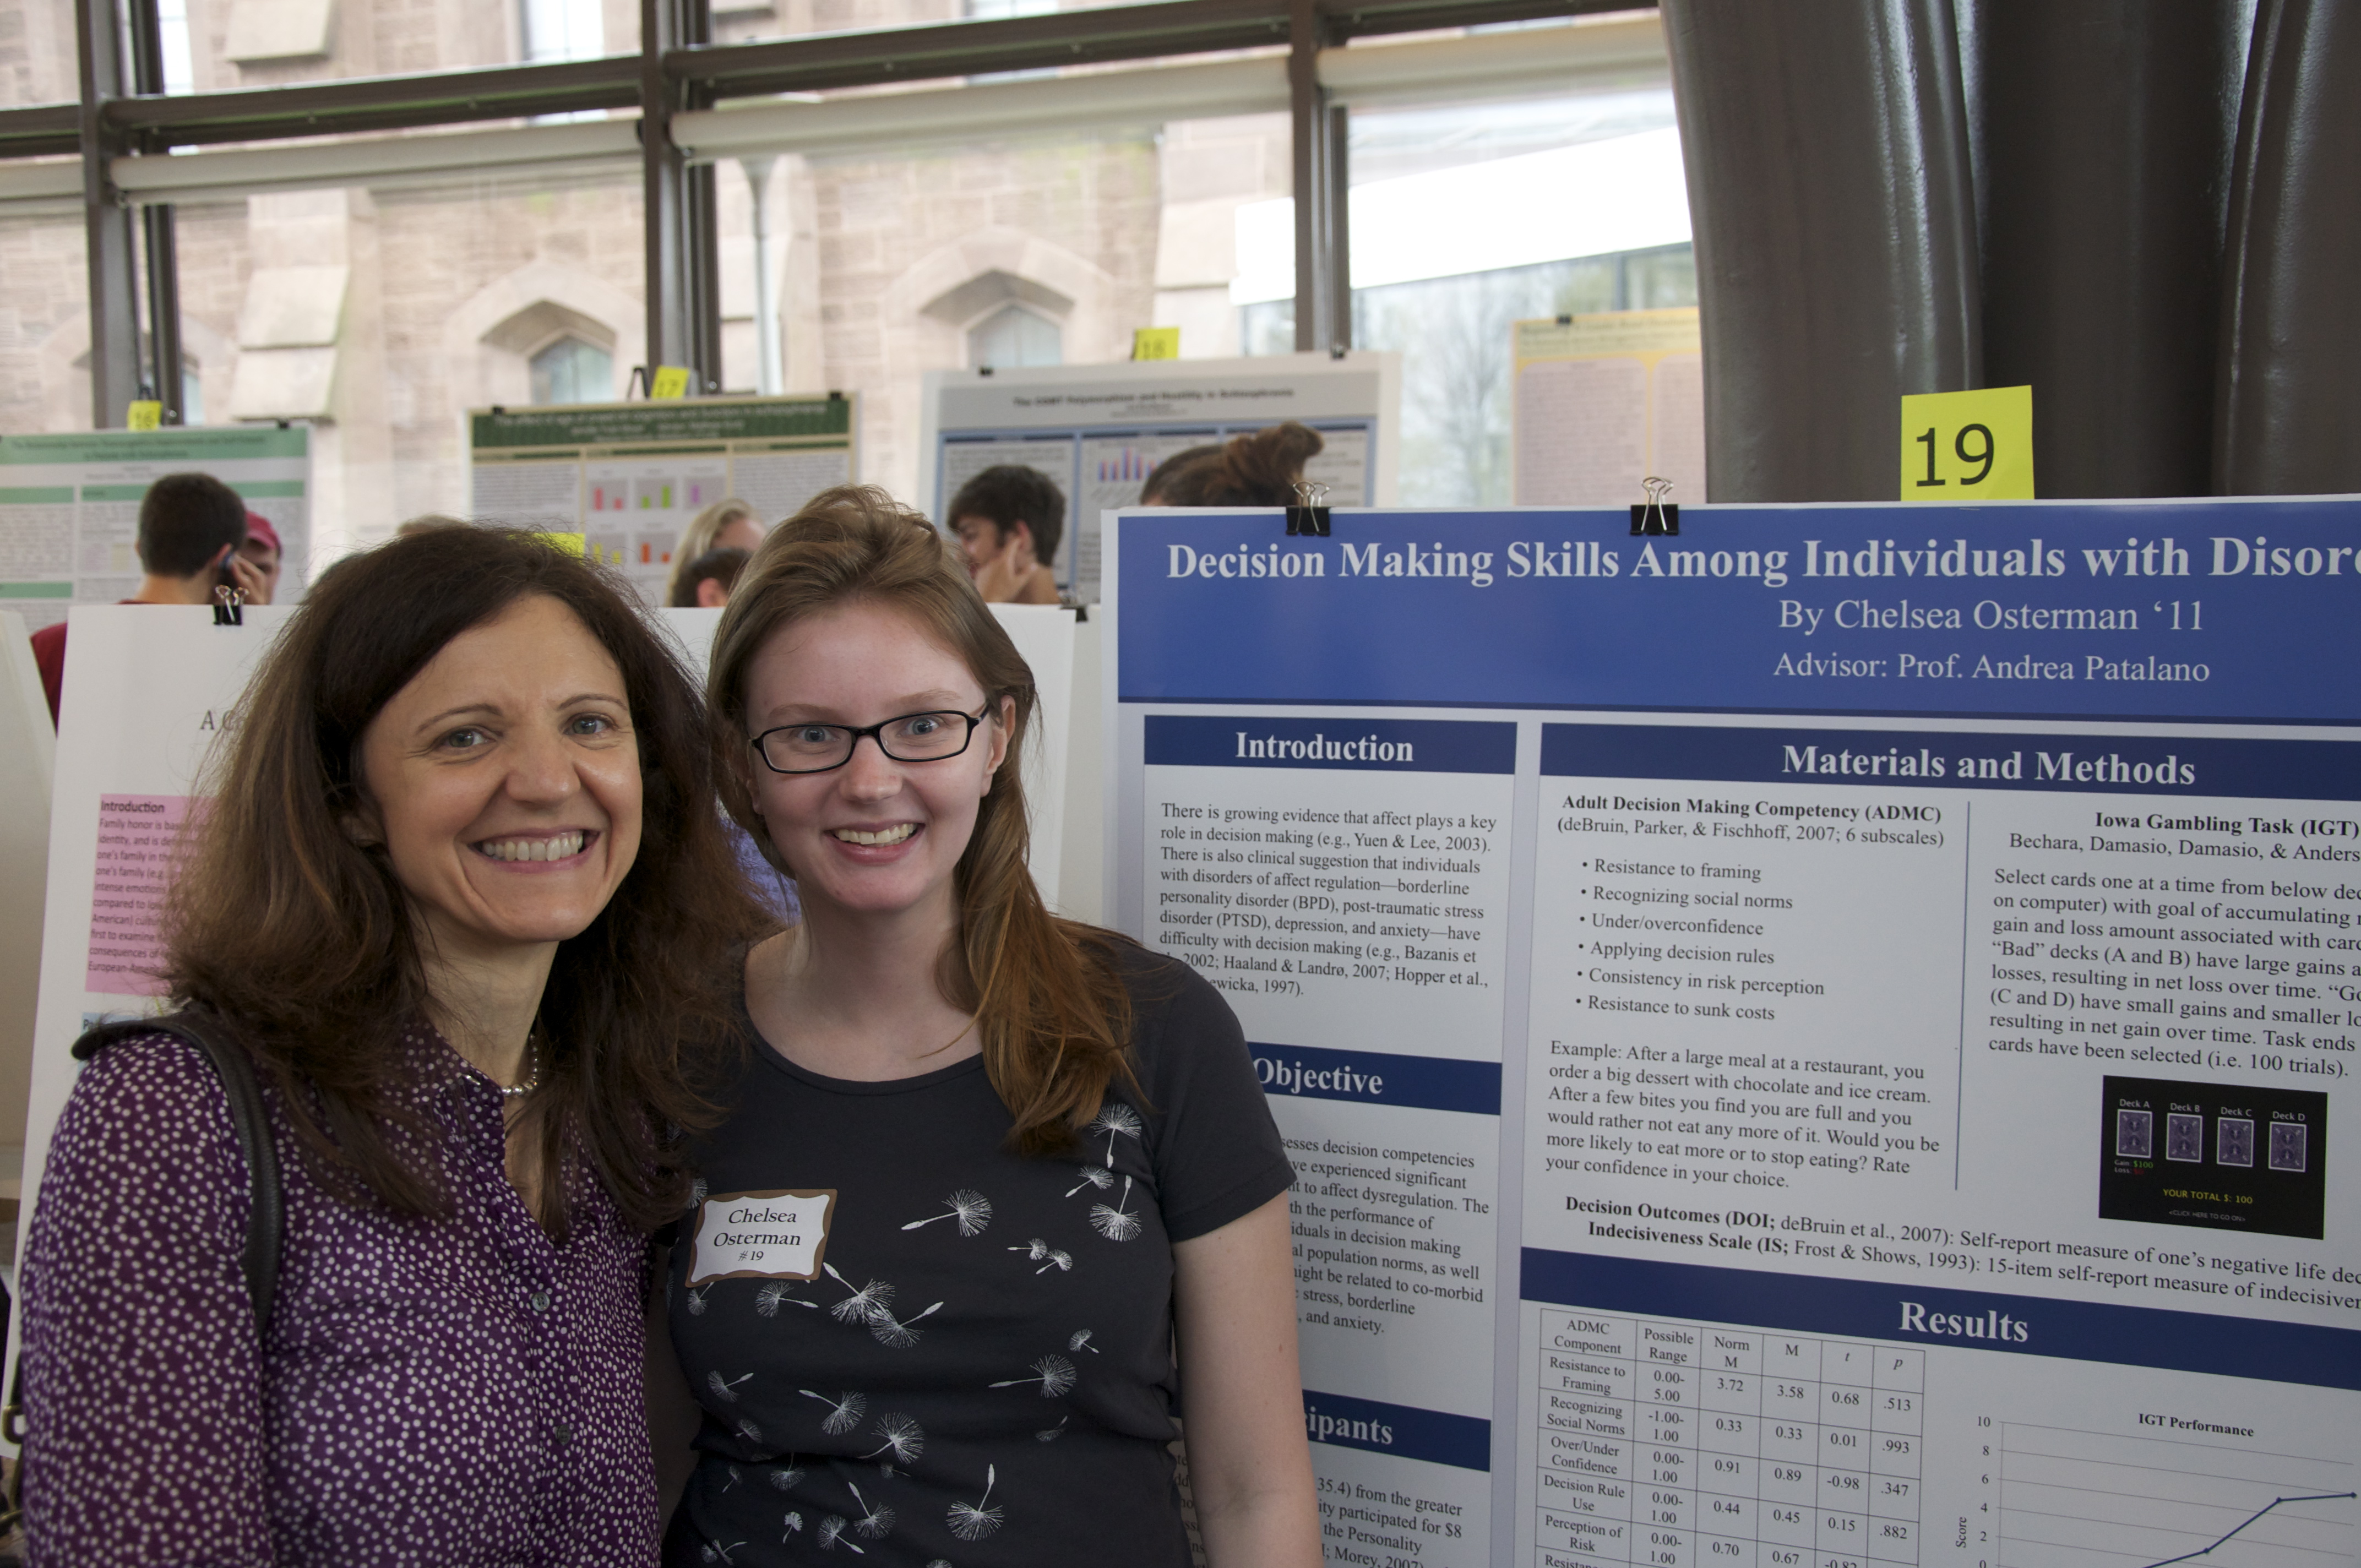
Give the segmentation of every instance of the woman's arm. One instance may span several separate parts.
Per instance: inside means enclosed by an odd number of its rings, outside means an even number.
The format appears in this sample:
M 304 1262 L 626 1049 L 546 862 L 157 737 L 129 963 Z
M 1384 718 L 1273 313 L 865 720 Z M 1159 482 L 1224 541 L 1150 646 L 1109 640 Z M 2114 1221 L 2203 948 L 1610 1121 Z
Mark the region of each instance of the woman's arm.
M 273 1554 L 267 1502 L 260 1345 L 240 1263 L 251 1191 L 219 1080 L 192 1046 L 153 1038 L 114 1045 L 83 1073 L 61 1116 L 38 1193 L 24 1264 L 25 1507 L 33 1563 L 268 1564 Z
M 1288 1197 L 1283 1193 L 1253 1212 L 1207 1234 L 1175 1245 L 1175 1311 L 1191 1488 L 1209 1568 L 1318 1568 L 1323 1560 L 1301 1390 Z

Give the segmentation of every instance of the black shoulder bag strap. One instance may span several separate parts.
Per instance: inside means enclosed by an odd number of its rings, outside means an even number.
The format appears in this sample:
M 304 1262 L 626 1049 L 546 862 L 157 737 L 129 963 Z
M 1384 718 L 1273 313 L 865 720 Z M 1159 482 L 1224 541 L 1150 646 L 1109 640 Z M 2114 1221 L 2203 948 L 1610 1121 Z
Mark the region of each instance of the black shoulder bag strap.
M 118 1041 L 158 1033 L 172 1034 L 195 1047 L 208 1060 L 225 1092 L 233 1130 L 247 1168 L 251 1202 L 241 1263 L 259 1332 L 268 1328 L 275 1295 L 284 1225 L 283 1194 L 276 1149 L 251 1058 L 225 1020 L 211 1011 L 192 1009 L 154 1018 L 114 1021 L 91 1028 L 71 1048 L 76 1059 L 87 1061 Z
M 153 1018 L 112 1021 L 92 1027 L 71 1047 L 73 1058 L 86 1062 L 119 1041 L 160 1033 L 172 1035 L 195 1047 L 210 1064 L 225 1092 L 234 1135 L 246 1165 L 251 1202 L 241 1261 L 259 1333 L 267 1330 L 276 1292 L 284 1228 L 283 1192 L 276 1148 L 251 1058 L 220 1015 L 193 1009 Z M 0 1429 L 11 1442 L 23 1445 L 23 1359 L 20 1348 L 5 1407 L 0 1409 Z M 20 1516 L 17 1492 L 22 1472 L 21 1459 L 0 1507 L 0 1527 L 13 1526 Z

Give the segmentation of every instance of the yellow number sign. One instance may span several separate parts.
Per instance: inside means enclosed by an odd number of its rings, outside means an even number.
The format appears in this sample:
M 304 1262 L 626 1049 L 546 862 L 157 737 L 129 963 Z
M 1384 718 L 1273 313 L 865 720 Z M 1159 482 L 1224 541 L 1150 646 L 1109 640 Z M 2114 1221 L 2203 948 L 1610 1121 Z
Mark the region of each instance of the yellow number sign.
M 128 402 L 126 410 L 126 429 L 134 431 L 154 431 L 159 429 L 162 407 L 160 400 L 138 400 Z
M 1132 357 L 1135 361 L 1179 359 L 1180 329 L 1177 327 L 1147 327 L 1135 330 Z
M 1958 501 L 2036 499 L 2030 386 L 1905 396 L 1901 399 L 1900 499 Z
M 689 371 L 686 367 L 658 366 L 654 372 L 648 395 L 653 400 L 679 400 L 684 398 L 688 388 Z

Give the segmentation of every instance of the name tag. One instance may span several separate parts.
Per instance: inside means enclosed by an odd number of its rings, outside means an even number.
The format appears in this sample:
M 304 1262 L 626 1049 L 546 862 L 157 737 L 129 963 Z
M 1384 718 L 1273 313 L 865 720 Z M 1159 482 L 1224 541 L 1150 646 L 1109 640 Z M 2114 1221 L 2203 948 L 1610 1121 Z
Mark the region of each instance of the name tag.
M 811 1280 L 818 1276 L 837 1191 L 825 1190 L 714 1194 L 700 1204 L 693 1257 L 686 1284 L 693 1288 L 719 1278 L 752 1277 Z

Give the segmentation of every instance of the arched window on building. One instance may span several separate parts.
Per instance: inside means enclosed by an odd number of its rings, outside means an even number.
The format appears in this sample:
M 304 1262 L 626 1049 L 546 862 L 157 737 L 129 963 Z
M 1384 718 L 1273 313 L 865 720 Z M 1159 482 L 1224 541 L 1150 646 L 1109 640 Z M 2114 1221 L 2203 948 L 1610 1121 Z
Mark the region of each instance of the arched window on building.
M 614 400 L 612 354 L 577 336 L 559 337 L 530 356 L 532 402 L 536 405 L 600 402 Z
M 1013 301 L 1001 306 L 968 327 L 968 359 L 970 367 L 1015 367 L 1059 365 L 1062 363 L 1062 329 L 1056 322 Z

